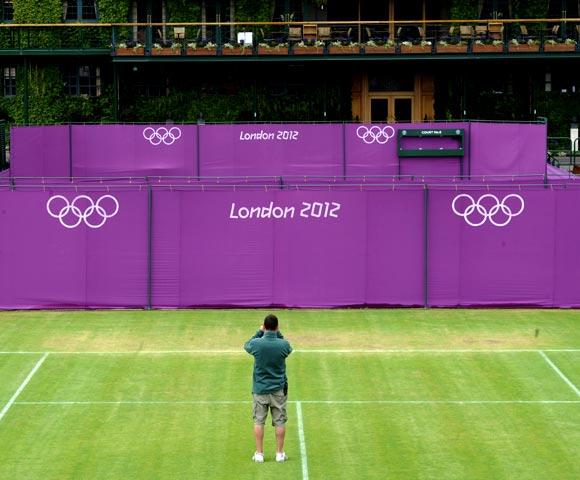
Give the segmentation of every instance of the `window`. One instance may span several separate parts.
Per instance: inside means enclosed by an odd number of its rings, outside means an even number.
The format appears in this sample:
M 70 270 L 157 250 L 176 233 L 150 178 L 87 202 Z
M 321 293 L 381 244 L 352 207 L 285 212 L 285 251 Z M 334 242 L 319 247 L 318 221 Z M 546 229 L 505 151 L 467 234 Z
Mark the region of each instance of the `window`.
M 3 95 L 6 97 L 15 96 L 16 94 L 16 67 L 3 67 Z
M 69 69 L 65 74 L 65 94 L 76 96 L 90 96 L 92 97 L 101 95 L 101 87 L 100 68 L 91 66 L 76 66 Z
M 89 21 L 97 19 L 96 3 L 95 0 L 68 0 L 63 3 L 64 11 L 64 16 L 65 20 L 74 21 L 80 21 L 87 20 Z
M 14 11 L 13 6 L 13 1 L 11 0 L 9 1 L 4 1 L 0 2 L 0 20 L 3 21 L 12 21 L 13 19 L 13 15 Z

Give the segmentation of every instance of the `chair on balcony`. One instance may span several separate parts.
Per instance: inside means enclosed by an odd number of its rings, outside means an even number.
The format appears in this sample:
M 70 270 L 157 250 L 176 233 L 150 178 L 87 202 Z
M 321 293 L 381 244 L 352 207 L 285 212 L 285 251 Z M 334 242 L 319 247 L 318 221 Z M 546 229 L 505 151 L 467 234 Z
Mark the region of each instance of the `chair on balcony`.
M 331 28 L 326 26 L 319 26 L 317 30 L 317 40 L 320 41 L 326 42 L 331 40 Z
M 468 42 L 473 38 L 474 34 L 474 30 L 472 26 L 470 25 L 462 25 L 459 27 L 460 33 L 460 40 Z
M 290 43 L 294 43 L 301 42 L 303 38 L 302 37 L 302 27 L 289 27 L 288 30 L 288 42 Z
M 337 41 L 348 43 L 351 41 L 352 27 L 347 28 L 349 29 L 337 28 L 333 28 L 331 34 L 332 40 Z
M 400 42 L 405 41 L 416 42 L 422 40 L 424 37 L 424 33 L 422 36 L 422 28 L 414 25 L 405 25 L 399 27 L 397 31 L 397 37 Z
M 474 38 L 477 40 L 487 40 L 488 36 L 488 30 L 486 25 L 476 25 L 474 28 Z
M 553 25 L 551 29 L 549 29 L 547 35 L 545 35 L 545 39 L 550 40 L 559 40 L 561 39 L 560 30 L 560 25 Z
M 521 25 L 519 26 L 520 30 L 520 34 L 518 35 L 518 39 L 520 43 L 525 43 L 530 40 L 534 39 L 534 36 L 529 34 L 529 33 L 528 29 L 526 25 Z
M 367 39 L 371 41 L 378 42 L 386 42 L 389 38 L 389 34 L 388 30 L 383 30 L 376 28 L 364 27 L 367 35 Z
M 455 43 L 459 42 L 460 38 L 459 31 L 458 27 L 454 26 L 450 26 L 448 32 L 443 31 L 441 39 L 444 41 L 448 42 Z

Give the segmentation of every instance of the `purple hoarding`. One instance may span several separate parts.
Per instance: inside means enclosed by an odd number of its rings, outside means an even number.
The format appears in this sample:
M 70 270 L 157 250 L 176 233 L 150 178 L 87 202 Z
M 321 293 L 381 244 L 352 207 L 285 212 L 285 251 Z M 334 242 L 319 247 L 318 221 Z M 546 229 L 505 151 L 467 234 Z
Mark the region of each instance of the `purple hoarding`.
M 475 175 L 543 175 L 545 171 L 546 147 L 546 124 L 455 122 L 454 123 L 384 124 L 365 125 L 357 124 L 292 124 L 196 125 L 87 125 L 31 127 L 12 127 L 11 176 L 60 176 L 89 177 L 114 176 L 261 176 L 317 176 L 334 177 L 411 175 L 416 176 L 456 176 L 461 173 Z M 428 132 L 440 129 L 463 129 L 466 133 L 464 158 L 435 157 L 419 158 L 415 157 L 399 158 L 397 147 L 397 132 L 406 129 L 417 129 Z M 432 137 L 402 140 L 425 149 L 449 148 L 456 140 Z
M 200 172 L 202 176 L 289 176 L 293 175 L 322 176 L 343 176 L 343 149 L 342 126 L 329 124 L 315 125 L 288 124 L 290 125 L 206 125 L 200 129 Z
M 125 176 L 196 176 L 197 134 L 197 127 L 192 125 L 106 125 L 74 125 L 71 129 L 71 145 L 73 161 L 72 173 L 74 177 Z
M 156 247 L 153 262 L 154 278 L 153 303 L 162 307 L 184 307 L 198 305 L 245 305 L 325 306 L 379 304 L 421 305 L 423 300 L 423 277 L 422 215 L 405 220 L 395 232 L 390 226 L 400 221 L 406 206 L 421 211 L 423 204 L 423 191 L 309 191 L 185 192 L 155 191 L 154 196 L 155 211 L 166 212 L 154 218 L 154 243 Z
M 277 189 L 270 187 L 239 190 L 230 187 L 214 190 L 156 187 L 149 196 L 145 187 L 92 189 L 55 187 L 43 191 L 38 188 L 0 191 L 0 308 L 135 307 L 174 308 L 196 306 L 270 306 L 328 307 L 352 305 L 456 306 L 493 305 L 580 306 L 580 255 L 575 247 L 580 240 L 580 225 L 574 219 L 580 199 L 580 189 L 573 186 L 546 188 L 542 185 L 518 188 L 477 186 L 452 188 L 442 186 L 377 188 L 351 187 Z
M 147 304 L 147 194 L 138 192 L 92 192 L 82 193 L 69 189 L 62 191 L 56 189 L 48 191 L 0 191 L 0 308 L 115 307 L 141 307 Z M 74 205 L 66 213 L 63 209 L 66 205 Z
M 32 127 L 11 127 L 11 151 L 10 172 L 13 177 L 68 177 L 71 173 L 71 158 L 69 144 L 71 126 L 34 126 Z

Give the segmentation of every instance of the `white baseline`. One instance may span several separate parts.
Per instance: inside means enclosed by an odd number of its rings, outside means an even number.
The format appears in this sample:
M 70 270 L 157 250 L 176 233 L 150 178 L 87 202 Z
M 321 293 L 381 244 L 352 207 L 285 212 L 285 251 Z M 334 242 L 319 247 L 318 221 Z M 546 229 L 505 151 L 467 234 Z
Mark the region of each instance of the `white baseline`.
M 450 349 L 295 349 L 292 353 L 309 354 L 452 354 L 475 353 L 486 353 L 490 354 L 499 353 L 518 353 L 563 352 L 575 353 L 580 352 L 579 348 L 563 348 L 561 349 Z M 48 352 L 52 355 L 179 355 L 198 354 L 202 355 L 223 354 L 246 355 L 242 348 L 238 349 L 200 349 L 178 350 L 152 350 L 116 351 L 54 351 Z M 46 353 L 38 351 L 0 351 L 0 355 L 38 355 Z

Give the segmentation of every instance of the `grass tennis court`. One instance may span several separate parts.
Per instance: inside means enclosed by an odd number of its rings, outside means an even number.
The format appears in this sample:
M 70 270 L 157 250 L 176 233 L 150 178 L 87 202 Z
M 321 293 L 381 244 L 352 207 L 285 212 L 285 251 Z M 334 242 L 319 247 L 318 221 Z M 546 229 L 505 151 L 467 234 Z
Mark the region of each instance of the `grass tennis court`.
M 265 443 L 266 464 L 252 464 L 253 443 L 250 398 L 252 358 L 241 349 L 269 311 L 253 310 L 34 312 L 0 312 L 0 477 L 4 479 L 266 479 L 580 479 L 580 312 L 569 310 L 352 310 L 274 310 L 281 320 L 281 329 L 296 350 L 287 361 L 290 384 L 286 451 L 290 460 L 283 464 L 274 463 L 273 429 L 267 424 Z

